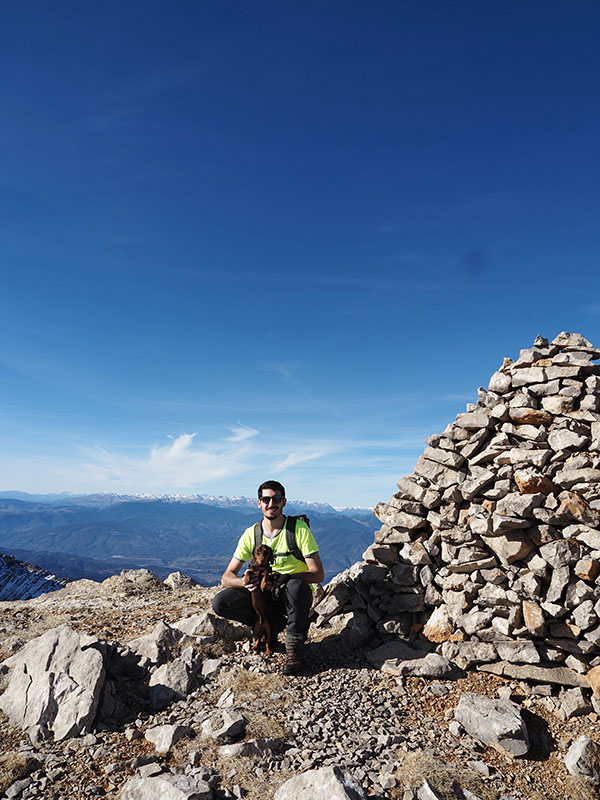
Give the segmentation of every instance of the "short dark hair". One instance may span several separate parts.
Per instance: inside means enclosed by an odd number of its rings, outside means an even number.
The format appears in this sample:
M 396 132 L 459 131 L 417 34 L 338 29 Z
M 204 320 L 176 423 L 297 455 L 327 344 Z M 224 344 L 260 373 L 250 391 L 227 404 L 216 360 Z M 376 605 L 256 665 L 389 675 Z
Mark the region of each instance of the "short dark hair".
M 262 491 L 265 489 L 270 489 L 274 491 L 278 492 L 285 498 L 286 496 L 285 489 L 283 485 L 279 482 L 274 480 L 268 480 L 261 484 L 258 488 L 258 498 L 260 499 L 262 496 Z

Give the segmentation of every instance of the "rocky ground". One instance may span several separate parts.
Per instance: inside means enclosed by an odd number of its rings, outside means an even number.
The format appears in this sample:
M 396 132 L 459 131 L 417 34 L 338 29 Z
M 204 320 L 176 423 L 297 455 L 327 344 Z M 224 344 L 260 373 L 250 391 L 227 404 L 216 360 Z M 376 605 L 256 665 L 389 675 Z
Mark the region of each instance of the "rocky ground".
M 339 765 L 366 794 L 376 799 L 414 797 L 410 787 L 419 787 L 427 778 L 434 794 L 422 794 L 423 798 L 477 797 L 481 800 L 566 797 L 583 800 L 598 796 L 589 784 L 570 778 L 563 762 L 567 749 L 582 733 L 599 740 L 598 715 L 594 711 L 565 720 L 550 709 L 550 688 L 518 683 L 476 672 L 454 681 L 395 677 L 371 668 L 362 650 L 351 649 L 335 628 L 326 626 L 312 631 L 305 676 L 285 679 L 281 674 L 282 654 L 267 658 L 249 652 L 247 643 L 218 641 L 201 645 L 203 659 L 220 658 L 212 674 L 203 678 L 188 696 L 155 713 L 141 712 L 118 730 L 99 730 L 59 742 L 46 741 L 35 749 L 21 729 L 10 726 L 4 713 L 0 719 L 0 787 L 6 797 L 43 798 L 50 800 L 97 797 L 115 798 L 133 775 L 149 776 L 166 772 L 199 777 L 208 783 L 215 798 L 269 798 L 292 776 L 327 765 Z M 125 643 L 152 629 L 159 620 L 171 623 L 207 607 L 215 590 L 200 588 L 170 590 L 153 585 L 132 587 L 115 578 L 100 584 L 82 580 L 63 590 L 33 600 L 0 604 L 0 659 L 19 651 L 27 641 L 66 621 L 73 629 L 113 642 Z M 484 745 L 467 735 L 454 720 L 454 710 L 464 692 L 476 692 L 492 697 L 509 696 L 520 704 L 531 739 L 531 750 L 524 759 Z M 215 708 L 233 707 L 245 717 L 245 729 L 234 748 L 200 734 L 200 724 Z M 161 754 L 144 734 L 163 725 L 185 725 L 188 734 Z M 264 742 L 262 753 L 240 756 L 239 743 Z

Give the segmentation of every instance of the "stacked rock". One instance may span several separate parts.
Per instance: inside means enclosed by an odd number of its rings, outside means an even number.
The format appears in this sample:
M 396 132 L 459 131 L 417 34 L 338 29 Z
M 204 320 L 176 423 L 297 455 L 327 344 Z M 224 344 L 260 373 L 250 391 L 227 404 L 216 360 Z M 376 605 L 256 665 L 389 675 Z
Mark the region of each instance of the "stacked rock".
M 480 388 L 478 404 L 469 404 L 443 432 L 429 437 L 412 475 L 398 479 L 399 491 L 386 503 L 379 503 L 373 511 L 382 523 L 362 562 L 336 578 L 318 609 L 322 622 L 339 613 L 349 613 L 349 627 L 366 637 L 369 630 L 404 638 L 422 627 L 422 636 L 438 645 L 438 651 L 462 667 L 498 661 L 520 664 L 563 664 L 581 674 L 600 663 L 600 367 L 594 363 L 600 354 L 582 335 L 563 332 L 550 343 L 541 336 L 513 362 L 508 358 L 492 376 L 487 391 Z

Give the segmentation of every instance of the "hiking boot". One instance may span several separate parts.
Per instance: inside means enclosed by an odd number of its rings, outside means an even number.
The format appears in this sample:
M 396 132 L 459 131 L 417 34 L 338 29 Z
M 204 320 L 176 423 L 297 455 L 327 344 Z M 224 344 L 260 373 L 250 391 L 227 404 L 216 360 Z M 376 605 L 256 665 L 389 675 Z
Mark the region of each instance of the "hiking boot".
M 286 656 L 282 671 L 284 675 L 298 675 L 302 672 L 303 664 L 303 646 L 298 645 L 286 649 Z

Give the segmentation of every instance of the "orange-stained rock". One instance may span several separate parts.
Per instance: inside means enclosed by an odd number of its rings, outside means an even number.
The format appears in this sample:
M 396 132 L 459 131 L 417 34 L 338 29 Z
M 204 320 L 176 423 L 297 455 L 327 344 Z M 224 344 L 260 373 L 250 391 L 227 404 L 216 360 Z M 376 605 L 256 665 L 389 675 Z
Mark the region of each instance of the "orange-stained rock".
M 543 611 L 537 603 L 529 600 L 524 600 L 522 604 L 523 621 L 528 630 L 534 635 L 540 636 L 544 633 L 545 621 Z
M 591 558 L 583 559 L 579 560 L 575 567 L 574 572 L 580 579 L 590 581 L 595 581 L 600 571 L 600 564 L 595 560 Z
M 514 479 L 521 494 L 530 494 L 541 493 L 545 495 L 550 495 L 555 488 L 554 483 L 548 478 L 542 474 L 535 468 L 525 468 L 527 469 L 517 470 L 514 474 Z
M 433 612 L 423 629 L 423 636 L 431 642 L 441 643 L 449 640 L 451 636 L 454 625 L 451 620 L 446 606 L 438 606 Z
M 589 683 L 595 696 L 600 697 L 600 666 L 596 666 L 587 672 L 585 676 Z
M 584 498 L 573 492 L 565 490 L 558 497 L 560 504 L 555 513 L 559 517 L 567 517 L 592 527 L 596 527 L 599 521 L 600 515 L 590 507 Z
M 548 412 L 527 407 L 509 408 L 509 415 L 512 421 L 517 424 L 528 424 L 536 426 L 542 425 L 546 426 L 551 424 L 553 420 L 552 415 Z

